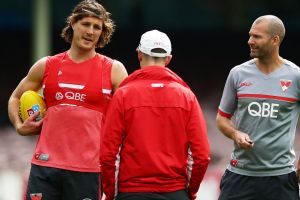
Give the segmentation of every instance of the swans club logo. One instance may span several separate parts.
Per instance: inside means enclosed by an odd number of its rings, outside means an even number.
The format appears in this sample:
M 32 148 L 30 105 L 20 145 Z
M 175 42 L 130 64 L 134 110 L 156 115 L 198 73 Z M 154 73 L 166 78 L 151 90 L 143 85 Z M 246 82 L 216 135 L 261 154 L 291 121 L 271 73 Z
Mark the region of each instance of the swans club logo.
M 283 91 L 283 92 L 287 92 L 285 91 L 292 85 L 292 81 L 291 80 L 281 79 L 280 80 L 280 84 Z

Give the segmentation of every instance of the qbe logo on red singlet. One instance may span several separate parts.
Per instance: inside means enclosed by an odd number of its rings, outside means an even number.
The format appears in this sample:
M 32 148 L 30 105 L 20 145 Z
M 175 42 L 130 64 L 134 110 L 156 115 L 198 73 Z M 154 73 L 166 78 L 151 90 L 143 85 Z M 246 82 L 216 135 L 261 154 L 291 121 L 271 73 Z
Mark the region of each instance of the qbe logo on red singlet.
M 78 101 L 85 102 L 86 97 L 87 95 L 83 93 L 75 92 L 66 92 L 64 93 L 60 92 L 56 92 L 55 97 L 56 100 L 61 100 L 65 98 L 70 100 L 74 100 Z

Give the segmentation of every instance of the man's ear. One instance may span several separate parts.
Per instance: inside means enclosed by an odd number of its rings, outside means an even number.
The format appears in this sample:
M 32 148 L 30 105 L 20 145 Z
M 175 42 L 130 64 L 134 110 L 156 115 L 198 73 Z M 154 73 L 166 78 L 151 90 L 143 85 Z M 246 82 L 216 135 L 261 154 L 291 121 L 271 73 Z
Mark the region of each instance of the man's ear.
M 143 61 L 142 60 L 142 52 L 141 51 L 137 49 L 137 54 L 139 62 Z
M 71 20 L 70 23 L 71 28 L 74 30 L 74 24 L 75 24 L 74 20 Z
M 172 59 L 172 55 L 171 55 L 167 56 L 167 57 L 165 61 L 165 66 L 169 65 L 169 64 Z

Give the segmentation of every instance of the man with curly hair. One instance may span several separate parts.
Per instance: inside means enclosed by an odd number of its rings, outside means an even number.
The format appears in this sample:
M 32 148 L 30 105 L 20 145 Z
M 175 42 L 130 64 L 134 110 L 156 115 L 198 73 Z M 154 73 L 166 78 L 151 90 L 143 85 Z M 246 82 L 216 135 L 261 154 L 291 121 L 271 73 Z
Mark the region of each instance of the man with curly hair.
M 100 138 L 103 117 L 112 95 L 124 78 L 128 76 L 127 72 L 122 63 L 96 52 L 96 48 L 103 47 L 109 43 L 115 28 L 114 24 L 105 8 L 94 0 L 85 0 L 77 4 L 68 18 L 66 26 L 63 30 L 61 36 L 71 45 L 67 51 L 51 56 L 47 56 L 39 60 L 32 66 L 27 74 L 12 93 L 8 105 L 9 117 L 18 134 L 25 136 L 39 134 L 38 140 L 32 160 L 26 195 L 27 200 L 37 199 L 56 200 L 62 199 L 66 200 L 85 199 L 96 200 L 101 198 L 101 167 L 99 162 Z M 18 112 L 20 96 L 27 90 L 37 91 L 42 89 L 47 108 L 46 114 L 42 120 L 36 122 L 37 112 L 23 122 L 19 119 Z

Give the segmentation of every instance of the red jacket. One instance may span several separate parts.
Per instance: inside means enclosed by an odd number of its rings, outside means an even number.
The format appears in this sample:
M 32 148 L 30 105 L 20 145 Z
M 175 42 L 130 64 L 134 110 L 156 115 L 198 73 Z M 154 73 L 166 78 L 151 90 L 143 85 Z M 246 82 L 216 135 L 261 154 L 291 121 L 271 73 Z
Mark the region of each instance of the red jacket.
M 108 109 L 102 136 L 101 143 L 100 161 L 102 168 L 102 176 L 104 192 L 108 200 L 113 199 L 115 194 L 115 181 L 117 181 L 118 192 L 170 192 L 185 189 L 187 188 L 191 199 L 195 199 L 199 187 L 207 168 L 210 159 L 209 154 L 210 153 L 205 120 L 201 109 L 196 97 L 184 81 L 168 68 L 156 66 L 149 66 L 136 71 L 125 79 L 113 97 Z M 115 164 L 118 153 L 120 156 L 120 161 L 117 165 L 117 170 Z

